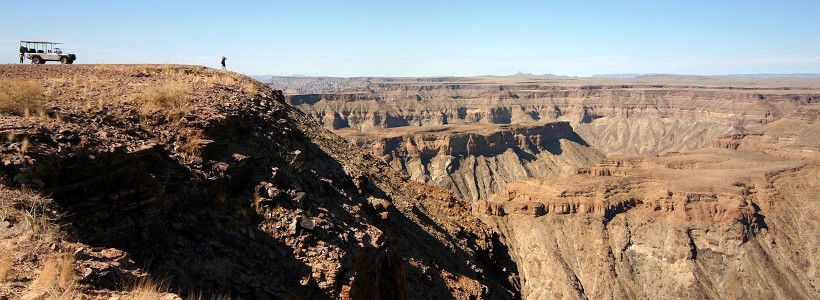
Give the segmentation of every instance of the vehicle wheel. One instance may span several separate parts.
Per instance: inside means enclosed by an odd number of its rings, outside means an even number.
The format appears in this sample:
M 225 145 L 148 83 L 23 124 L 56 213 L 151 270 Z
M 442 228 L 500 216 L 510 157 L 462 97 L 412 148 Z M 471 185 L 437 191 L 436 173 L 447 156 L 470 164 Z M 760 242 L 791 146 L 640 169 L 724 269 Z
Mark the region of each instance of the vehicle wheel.
M 69 58 L 67 57 L 62 57 L 60 60 L 61 64 L 69 64 L 71 63 Z
M 69 59 L 67 63 L 68 64 L 73 64 L 73 60 L 71 60 Z
M 41 64 L 43 63 L 42 59 L 38 56 L 34 56 L 32 57 L 31 58 L 32 64 Z

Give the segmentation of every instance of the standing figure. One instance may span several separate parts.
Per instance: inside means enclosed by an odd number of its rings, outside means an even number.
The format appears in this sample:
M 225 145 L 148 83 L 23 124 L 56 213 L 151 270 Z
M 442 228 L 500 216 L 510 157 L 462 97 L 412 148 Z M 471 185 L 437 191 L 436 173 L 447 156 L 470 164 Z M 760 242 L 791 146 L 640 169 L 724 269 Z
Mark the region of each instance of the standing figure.
M 222 56 L 221 61 L 222 69 L 225 70 L 226 70 L 226 57 L 224 56 Z
M 25 63 L 24 62 L 24 53 L 21 52 L 19 55 L 20 63 L 21 64 Z

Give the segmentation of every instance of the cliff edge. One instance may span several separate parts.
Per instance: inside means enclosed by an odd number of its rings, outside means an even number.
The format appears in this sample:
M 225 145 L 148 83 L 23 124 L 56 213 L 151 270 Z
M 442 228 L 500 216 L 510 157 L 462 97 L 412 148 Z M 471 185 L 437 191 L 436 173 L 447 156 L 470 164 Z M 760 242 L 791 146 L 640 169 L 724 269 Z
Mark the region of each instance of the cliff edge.
M 43 199 L 60 236 L 42 247 L 23 242 L 21 217 L 3 215 L 4 252 L 13 257 L 0 289 L 5 296 L 32 295 L 40 277 L 51 276 L 46 258 L 62 254 L 69 263 L 59 263 L 70 284 L 39 293 L 50 295 L 73 293 L 71 298 L 103 298 L 127 291 L 127 281 L 149 277 L 167 283 L 169 291 L 186 297 L 194 294 L 256 298 L 382 298 L 386 299 L 477 298 L 514 298 L 518 294 L 515 267 L 498 236 L 469 215 L 469 206 L 442 189 L 415 183 L 315 123 L 311 118 L 285 104 L 282 94 L 239 74 L 195 66 L 131 65 L 14 66 L 0 66 L 4 95 L 0 126 L 0 178 L 6 189 L 32 189 L 31 199 Z M 110 266 L 91 273 L 82 264 L 104 249 L 109 249 Z M 2 202 L 9 208 L 32 202 L 20 196 Z

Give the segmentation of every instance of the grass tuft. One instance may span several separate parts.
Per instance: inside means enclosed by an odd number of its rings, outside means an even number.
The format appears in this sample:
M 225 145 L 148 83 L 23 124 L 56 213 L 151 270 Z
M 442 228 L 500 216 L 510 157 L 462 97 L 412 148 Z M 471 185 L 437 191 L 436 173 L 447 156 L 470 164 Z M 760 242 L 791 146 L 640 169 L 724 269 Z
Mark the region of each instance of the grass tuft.
M 191 87 L 181 83 L 175 83 L 173 84 L 167 84 L 156 88 L 150 89 L 138 96 L 138 101 L 140 101 L 140 113 L 144 116 L 160 113 L 169 119 L 175 119 L 190 109 L 191 101 L 189 94 Z
M 149 300 L 160 299 L 168 293 L 169 293 L 169 287 L 164 281 L 156 282 L 148 278 L 143 278 L 126 287 L 128 294 L 124 299 L 131 300 Z
M 4 246 L 0 250 L 0 282 L 5 282 L 12 269 L 13 265 L 13 259 L 12 257 L 13 253 L 9 246 Z
M 68 299 L 74 299 L 78 293 L 77 289 L 76 276 L 74 273 L 74 267 L 75 259 L 68 253 L 62 253 L 52 256 L 47 259 L 40 273 L 31 283 L 28 288 L 28 293 L 22 298 Z
M 36 112 L 40 116 L 45 115 L 45 105 L 50 101 L 50 97 L 46 96 L 45 91 L 41 85 L 34 81 L 14 79 L 0 79 L 0 114 L 7 114 L 18 115 L 27 117 L 31 116 L 32 112 Z

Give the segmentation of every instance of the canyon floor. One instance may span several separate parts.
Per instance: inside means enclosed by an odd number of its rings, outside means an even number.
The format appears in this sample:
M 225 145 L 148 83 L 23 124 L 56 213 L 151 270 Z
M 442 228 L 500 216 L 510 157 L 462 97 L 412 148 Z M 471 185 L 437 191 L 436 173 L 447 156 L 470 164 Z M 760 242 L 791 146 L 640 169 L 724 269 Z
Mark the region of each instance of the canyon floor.
M 316 78 L 272 77 L 267 84 L 284 90 L 287 101 L 338 134 L 417 181 L 438 185 L 471 202 L 474 214 L 500 234 L 517 265 L 523 299 L 736 299 L 741 298 L 820 299 L 820 276 L 818 272 L 820 168 L 820 80 L 791 78 L 762 79 L 656 75 L 630 79 L 583 78 L 546 76 L 402 78 Z

